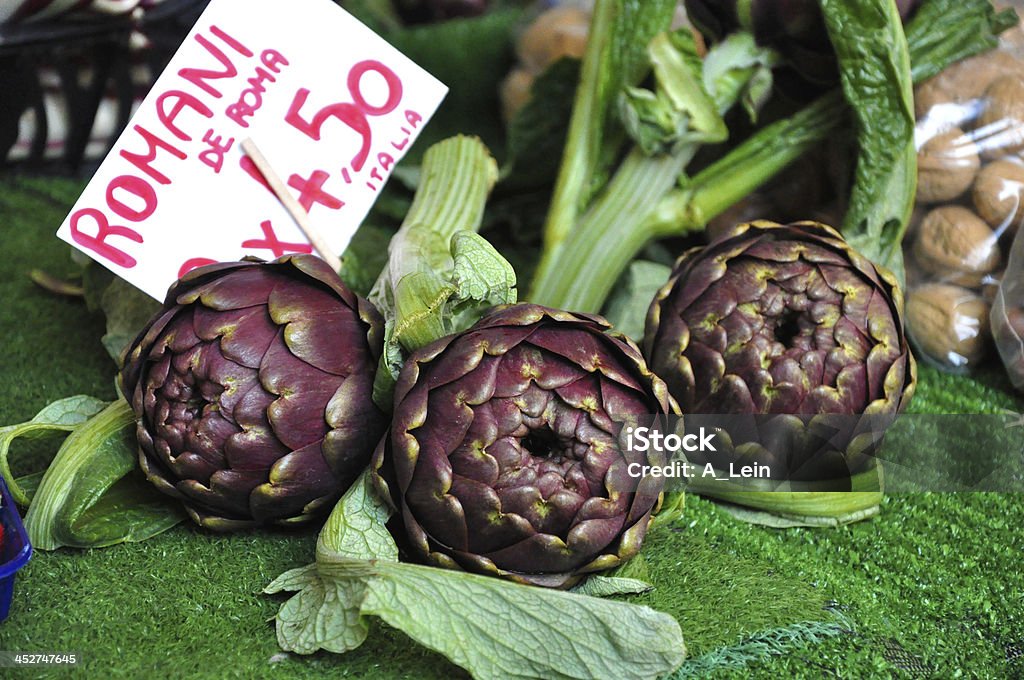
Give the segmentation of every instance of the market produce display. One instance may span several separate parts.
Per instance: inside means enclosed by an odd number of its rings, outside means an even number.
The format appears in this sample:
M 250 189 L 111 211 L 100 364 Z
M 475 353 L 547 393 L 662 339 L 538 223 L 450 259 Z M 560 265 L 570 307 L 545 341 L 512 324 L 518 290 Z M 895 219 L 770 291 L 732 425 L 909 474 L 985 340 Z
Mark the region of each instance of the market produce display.
M 884 496 L 884 431 L 899 413 L 975 409 L 1013 414 L 1023 406 L 1006 381 L 957 323 L 992 329 L 1012 381 L 1021 382 L 1021 242 L 975 254 L 1011 232 L 1017 212 L 1000 202 L 1017 169 L 1016 146 L 960 153 L 967 127 L 943 127 L 927 142 L 915 136 L 914 98 L 949 67 L 992 49 L 1018 18 L 981 0 L 845 3 L 755 3 L 749 14 L 728 3 L 610 0 L 567 12 L 573 29 L 528 26 L 552 15 L 517 3 L 424 3 L 426 14 L 348 3 L 415 58 L 494 42 L 473 66 L 449 62 L 453 100 L 403 163 L 342 257 L 339 271 L 310 254 L 206 265 L 183 274 L 157 306 L 92 264 L 79 263 L 79 281 L 34 273 L 46 296 L 83 297 L 106 326 L 101 344 L 116 361 L 117 391 L 67 392 L 20 424 L 0 427 L 0 468 L 39 555 L 22 575 L 29 591 L 45 579 L 33 565 L 124 555 L 180 555 L 194 567 L 228 574 L 210 561 L 239 547 L 253 557 L 240 584 L 263 614 L 236 619 L 250 631 L 240 648 L 275 651 L 254 666 L 190 668 L 189 676 L 283 672 L 299 678 L 330 670 L 398 677 L 451 675 L 454 665 L 474 678 L 707 677 L 716 673 L 807 674 L 814 666 L 873 677 L 899 671 L 998 677 L 1019 671 L 1019 573 L 974 594 L 944 586 L 974 621 L 964 637 L 987 635 L 1006 657 L 980 652 L 976 668 L 896 652 L 863 626 L 885 618 L 874 587 L 900 569 L 877 546 L 913 525 L 918 554 L 949 567 L 926 546 L 944 499 Z M 807 155 L 833 146 L 829 193 L 837 224 L 772 222 L 773 213 L 704 234 L 706 224 Z M 1003 77 L 983 88 L 980 126 L 1016 121 L 1017 81 Z M 712 453 L 635 447 L 637 426 L 694 437 L 713 432 Z M 835 572 L 783 552 L 797 543 L 840 554 L 848 571 L 875 579 L 845 592 Z M 935 345 L 968 358 L 975 377 L 947 376 L 928 364 L 919 380 L 915 354 Z M 503 114 L 501 77 L 483 89 L 492 120 L 479 119 L 470 90 L 488 61 L 508 73 Z M 1012 496 L 966 500 L 961 508 L 999 509 L 988 530 L 1007 531 L 1018 509 Z M 0 647 L 24 643 L 13 624 L 46 618 L 17 605 L 0 631 Z M 1012 553 L 1019 540 L 1010 532 L 989 557 L 964 557 L 962 572 Z M 732 479 L 733 464 L 774 469 L 756 484 Z M 684 463 L 704 470 L 700 480 L 664 472 Z M 516 69 L 529 68 L 529 87 L 512 93 Z M 66 437 L 57 448 L 25 444 L 45 435 Z M 11 180 L 27 198 L 41 189 L 21 178 Z M 721 511 L 693 494 L 728 500 Z M 828 211 L 808 200 L 807 217 Z M 950 169 L 935 159 L 967 158 Z M 757 420 L 734 430 L 733 416 Z

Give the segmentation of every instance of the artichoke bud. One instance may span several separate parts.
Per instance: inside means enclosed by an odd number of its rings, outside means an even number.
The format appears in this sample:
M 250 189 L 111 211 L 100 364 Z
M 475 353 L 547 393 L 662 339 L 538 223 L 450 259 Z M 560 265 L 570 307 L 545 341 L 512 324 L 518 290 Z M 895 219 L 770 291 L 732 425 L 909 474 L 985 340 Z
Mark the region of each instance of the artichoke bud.
M 609 326 L 601 317 L 563 312 L 527 303 L 500 307 L 462 333 L 445 337 L 414 352 L 403 368 L 396 387 L 393 420 L 374 457 L 378 486 L 397 508 L 393 529 L 409 556 L 437 566 L 483 573 L 533 585 L 568 588 L 588 573 L 616 566 L 637 553 L 663 491 L 663 478 L 628 475 L 629 463 L 648 465 L 664 462 L 653 453 L 634 452 L 620 443 L 623 426 L 676 412 L 663 382 L 648 370 L 637 347 L 625 338 L 607 333 Z
M 328 511 L 366 465 L 387 421 L 372 402 L 372 384 L 383 341 L 383 320 L 371 304 L 347 289 L 330 267 L 313 255 L 289 255 L 269 263 L 247 261 L 209 265 L 191 271 L 170 287 L 163 307 L 127 349 L 119 385 L 136 414 L 140 464 L 148 479 L 164 492 L 181 500 L 192 518 L 202 526 L 219 530 L 243 529 L 264 524 L 302 522 Z
M 912 398 L 917 373 L 904 330 L 902 294 L 892 274 L 857 253 L 830 227 L 809 221 L 785 225 L 762 221 L 745 224 L 679 257 L 670 280 L 657 294 L 648 312 L 643 351 L 652 369 L 663 378 L 687 415 L 687 429 L 703 426 L 725 430 L 714 458 L 690 461 L 726 469 L 757 462 L 770 468 L 773 478 L 801 481 L 836 480 L 835 490 L 847 490 L 850 476 L 871 466 L 885 428 Z

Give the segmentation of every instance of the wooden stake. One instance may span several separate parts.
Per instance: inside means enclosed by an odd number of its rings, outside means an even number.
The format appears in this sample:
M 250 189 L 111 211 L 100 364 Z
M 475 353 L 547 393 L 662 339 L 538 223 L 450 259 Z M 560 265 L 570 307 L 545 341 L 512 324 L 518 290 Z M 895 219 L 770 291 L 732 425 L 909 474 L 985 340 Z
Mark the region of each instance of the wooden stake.
M 276 195 L 311 243 L 319 256 L 337 272 L 341 269 L 341 259 L 331 251 L 323 236 L 312 224 L 309 219 L 308 214 L 293 196 L 279 176 L 274 172 L 266 158 L 259 150 L 251 138 L 246 138 L 241 143 L 241 147 L 261 172 Z

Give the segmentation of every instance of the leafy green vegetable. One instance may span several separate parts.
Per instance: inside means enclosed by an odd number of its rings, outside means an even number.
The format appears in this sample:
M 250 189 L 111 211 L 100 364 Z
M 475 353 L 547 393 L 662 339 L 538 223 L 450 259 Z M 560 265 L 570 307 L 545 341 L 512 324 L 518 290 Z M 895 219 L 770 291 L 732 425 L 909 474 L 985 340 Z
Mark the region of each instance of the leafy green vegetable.
M 378 616 L 425 646 L 443 654 L 481 680 L 517 678 L 655 678 L 680 666 L 686 654 L 679 625 L 670 617 L 646 607 L 505 582 L 493 578 L 402 563 L 380 563 L 381 578 L 370 580 L 362 612 Z M 336 565 L 334 573 L 345 573 L 345 565 Z
M 52 550 L 63 547 L 101 547 L 127 541 L 141 541 L 172 527 L 184 519 L 185 515 L 179 504 L 162 494 L 137 474 L 137 463 L 134 414 L 127 402 L 118 399 L 82 423 L 78 418 L 95 406 L 95 402 L 80 396 L 78 404 L 63 404 L 62 429 L 69 422 L 79 421 L 58 451 L 34 495 L 24 522 L 34 548 Z
M 21 424 L 0 427 L 0 472 L 3 476 L 14 499 L 20 505 L 29 505 L 30 494 L 20 486 L 12 473 L 9 461 L 10 446 L 16 438 L 34 439 L 47 436 L 66 434 L 73 431 L 80 425 L 98 413 L 107 405 L 105 401 L 86 395 L 77 395 L 59 400 L 46 406 L 29 421 Z
M 758 111 L 770 95 L 773 81 L 771 69 L 776 63 L 777 55 L 758 46 L 750 33 L 736 33 L 728 36 L 706 55 L 703 66 L 705 87 L 712 93 L 718 106 L 723 107 L 734 101 L 740 101 L 752 122 L 756 121 Z
M 342 653 L 358 647 L 367 637 L 367 616 L 374 615 L 469 671 L 476 678 L 527 678 L 656 677 L 678 668 L 686 655 L 679 625 L 670 617 L 646 607 L 523 585 L 477 575 L 397 562 L 397 549 L 383 525 L 389 510 L 375 495 L 366 472 L 338 503 L 319 537 L 316 564 L 286 572 L 267 587 L 264 592 L 300 591 L 283 605 L 277 617 L 278 640 L 283 649 L 305 654 L 321 649 Z M 622 593 L 625 579 L 609 579 Z M 633 592 L 640 592 L 638 582 L 630 583 Z
M 895 3 L 890 0 L 874 0 L 854 4 L 822 0 L 823 15 L 839 64 L 842 87 L 856 123 L 858 152 L 854 183 L 841 231 L 846 239 L 865 256 L 893 271 L 903 280 L 902 239 L 913 207 L 917 173 L 914 140 L 914 120 L 909 50 Z
M 684 168 L 701 146 L 698 141 L 673 145 L 670 153 L 647 155 L 639 146 L 630 150 L 616 168 L 615 174 L 595 199 L 578 217 L 564 235 L 551 231 L 552 220 L 565 219 L 555 215 L 559 193 L 564 189 L 556 184 L 542 259 L 529 293 L 529 300 L 548 306 L 586 312 L 598 311 L 620 275 L 648 241 L 657 236 L 657 224 L 649 217 L 676 185 Z M 739 85 L 737 79 L 746 78 L 748 83 L 763 74 L 763 65 L 772 59 L 766 49 L 756 58 L 723 42 L 711 50 L 727 50 L 737 60 L 731 71 L 721 60 L 713 59 L 715 80 L 702 73 L 703 86 L 714 99 L 721 113 L 731 107 L 733 97 L 743 96 L 747 89 Z M 563 176 L 573 159 L 571 152 L 573 140 L 571 131 L 563 162 Z M 714 89 L 717 85 L 724 85 L 722 92 Z
M 910 52 L 911 70 L 913 82 L 918 83 L 935 75 L 954 62 L 996 47 L 999 34 L 1017 24 L 1017 14 L 1009 8 L 997 12 L 989 0 L 929 0 L 922 3 L 906 26 L 905 31 Z

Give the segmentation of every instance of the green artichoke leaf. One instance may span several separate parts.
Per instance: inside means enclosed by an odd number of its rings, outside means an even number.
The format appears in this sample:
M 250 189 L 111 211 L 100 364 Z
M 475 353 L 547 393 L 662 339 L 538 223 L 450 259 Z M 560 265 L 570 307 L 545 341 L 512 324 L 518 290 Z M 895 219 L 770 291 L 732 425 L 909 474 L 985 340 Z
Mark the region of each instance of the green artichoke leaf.
M 299 586 L 299 592 L 283 604 L 276 617 L 276 633 L 280 649 L 301 654 L 311 654 L 321 649 L 339 654 L 358 648 L 367 639 L 368 623 L 360 611 L 360 604 L 365 596 L 366 584 L 358 580 L 338 579 L 324 579 L 319 576 L 315 564 L 308 567 L 287 572 L 264 590 L 269 593 L 292 589 Z
M 902 258 L 902 239 L 913 207 L 917 176 L 910 52 L 895 3 L 888 0 L 852 3 L 821 0 L 826 25 L 838 59 L 842 89 L 856 123 L 858 154 L 853 185 L 842 229 L 845 238 L 869 259 L 892 270 L 900 281 L 905 281 Z
M 367 468 L 338 502 L 320 532 L 317 543 L 317 556 L 337 556 L 355 559 L 398 561 L 398 549 L 386 526 L 391 513 L 389 506 L 378 496 L 372 482 L 372 472 Z
M 102 547 L 124 542 L 142 541 L 174 526 L 186 517 L 178 503 L 161 493 L 138 474 L 135 435 L 135 416 L 127 402 L 119 399 L 73 429 L 56 454 L 33 497 L 25 518 L 25 525 L 32 545 L 41 550 L 54 550 L 63 546 L 83 548 Z
M 34 439 L 65 434 L 72 431 L 104 408 L 108 402 L 87 395 L 77 395 L 55 401 L 43 408 L 29 421 L 19 424 L 0 427 L 0 471 L 16 503 L 25 507 L 30 502 L 31 494 L 19 484 L 12 473 L 9 458 L 10 448 L 14 440 L 19 438 Z
M 429 648 L 443 654 L 477 678 L 549 677 L 556 678 L 621 677 L 656 677 L 676 669 L 686 656 L 680 626 L 672 617 L 643 606 L 508 582 L 500 579 L 398 562 L 398 550 L 386 527 L 391 510 L 378 495 L 367 470 L 339 501 L 319 534 L 316 563 L 285 572 L 264 589 L 265 594 L 299 591 L 283 604 L 276 617 L 276 634 L 281 649 L 307 655 L 322 649 L 340 654 L 358 647 L 368 638 L 368 616 L 376 616 Z M 650 585 L 636 579 L 603 577 L 593 586 L 610 595 L 645 592 Z M 505 622 L 500 632 L 492 626 L 495 618 Z
M 778 62 L 778 55 L 770 49 L 757 45 L 751 33 L 737 32 L 730 35 L 711 49 L 703 61 L 703 75 L 704 87 L 712 96 L 719 109 L 727 107 L 730 102 L 739 101 L 744 108 L 752 122 L 756 122 L 757 112 L 770 96 L 773 82 L 772 69 Z
M 448 318 L 452 320 L 450 333 L 470 327 L 488 308 L 498 305 L 515 303 L 517 299 L 515 271 L 510 263 L 485 239 L 475 232 L 459 232 L 452 237 L 451 250 L 454 264 L 452 276 L 455 292 L 448 301 Z
M 485 253 L 483 247 L 467 248 L 457 272 L 452 240 L 459 233 L 476 233 L 480 227 L 487 199 L 498 175 L 497 163 L 478 138 L 457 135 L 428 148 L 420 173 L 420 183 L 411 207 L 398 232 L 390 241 L 387 264 L 371 290 L 369 298 L 385 318 L 385 347 L 374 385 L 374 401 L 383 410 L 390 411 L 393 388 L 404 359 L 404 354 L 472 324 L 476 316 L 467 314 L 452 320 L 448 301 L 460 293 L 459 274 L 466 278 L 471 268 L 467 260 L 473 252 L 484 257 L 479 264 L 474 256 L 473 264 L 483 272 L 494 270 L 494 259 L 501 257 L 492 249 Z
M 671 616 L 640 605 L 517 584 L 485 576 L 404 563 L 380 563 L 380 577 L 369 580 L 362 613 L 375 615 L 426 647 L 439 652 L 480 680 L 504 678 L 582 678 L 605 677 L 653 678 L 671 672 L 683 662 L 686 652 L 679 624 Z M 495 628 L 496 619 L 504 625 Z
M 642 339 L 647 310 L 656 293 L 668 280 L 672 270 L 669 266 L 647 260 L 634 260 L 629 267 L 610 297 L 604 310 L 604 315 L 617 331 L 638 342 Z
M 621 595 L 641 594 L 653 590 L 653 585 L 639 579 L 600 575 L 595 573 L 576 586 L 571 589 L 572 593 L 594 597 L 609 597 Z
M 692 34 L 687 30 L 673 32 L 663 32 L 653 37 L 648 48 L 648 56 L 655 75 L 656 88 L 653 92 L 644 88 L 627 86 L 619 98 L 619 112 L 626 132 L 646 154 L 673 153 L 683 144 L 698 142 L 720 142 L 727 138 L 728 130 L 716 103 L 705 85 L 702 62 L 698 54 Z
M 360 610 L 366 595 L 368 577 L 372 578 L 375 572 L 368 566 L 375 560 L 398 561 L 398 549 L 386 527 L 391 510 L 377 495 L 371 481 L 371 473 L 367 469 L 352 485 L 335 506 L 318 536 L 315 564 L 286 571 L 263 590 L 266 595 L 286 591 L 299 591 L 282 605 L 276 617 L 276 632 L 280 648 L 302 654 L 310 654 L 322 649 L 336 653 L 343 653 L 357 648 L 366 640 L 369 625 Z M 324 574 L 321 565 L 335 564 L 333 571 Z
M 160 308 L 160 303 L 119 277 L 115 277 L 105 289 L 100 298 L 100 306 L 106 317 L 106 331 L 101 340 L 104 347 L 115 362 L 120 366 L 122 353 Z

